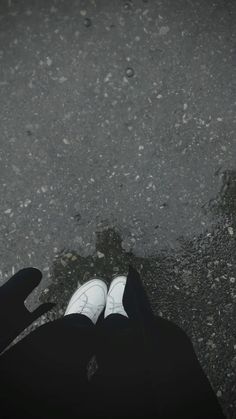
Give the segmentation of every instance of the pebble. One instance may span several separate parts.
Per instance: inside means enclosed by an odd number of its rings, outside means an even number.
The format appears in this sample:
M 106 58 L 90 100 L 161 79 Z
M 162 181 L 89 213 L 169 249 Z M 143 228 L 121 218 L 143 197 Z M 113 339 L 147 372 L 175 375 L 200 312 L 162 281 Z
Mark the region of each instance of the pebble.
M 73 256 L 72 253 L 69 253 L 65 254 L 65 257 L 69 259 Z
M 127 68 L 126 69 L 126 76 L 130 78 L 134 76 L 134 72 L 133 68 L 129 67 Z
M 124 6 L 123 6 L 125 10 L 131 10 L 132 8 L 132 6 L 130 2 L 128 2 L 124 3 Z
M 235 235 L 234 234 L 234 231 L 232 227 L 228 227 L 228 231 L 231 236 Z
M 208 339 L 207 344 L 211 349 L 215 349 L 216 347 L 215 343 L 211 340 L 209 340 Z
M 52 64 L 52 59 L 49 57 L 47 57 L 46 61 L 48 66 L 51 66 Z
M 26 199 L 24 203 L 24 207 L 28 207 L 28 206 L 31 202 L 31 200 L 30 199 Z
M 92 23 L 92 22 L 90 18 L 86 18 L 85 17 L 84 22 L 85 27 L 91 27 Z
M 159 31 L 159 35 L 163 36 L 167 34 L 169 32 L 170 28 L 167 26 L 162 26 Z
M 213 316 L 207 316 L 206 318 L 207 322 L 213 323 L 214 319 Z
M 97 251 L 97 254 L 98 258 L 104 258 L 105 257 L 104 253 L 103 253 L 99 251 Z
M 109 82 L 112 76 L 112 73 L 108 73 L 104 79 L 104 83 L 105 81 L 106 83 Z
M 42 192 L 45 193 L 47 192 L 48 188 L 47 186 L 42 186 L 41 189 Z
M 62 75 L 59 79 L 59 83 L 63 83 L 67 81 L 67 78 L 63 76 Z

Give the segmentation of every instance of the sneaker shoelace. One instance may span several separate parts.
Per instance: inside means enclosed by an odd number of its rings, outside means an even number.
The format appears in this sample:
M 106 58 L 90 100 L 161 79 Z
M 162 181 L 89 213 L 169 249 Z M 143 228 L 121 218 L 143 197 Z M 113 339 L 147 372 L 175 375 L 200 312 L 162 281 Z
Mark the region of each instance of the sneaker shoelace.
M 115 302 L 113 297 L 110 296 L 108 302 L 108 309 L 112 311 L 112 312 L 116 312 L 117 313 L 122 312 L 123 314 L 124 310 L 124 307 L 122 302 Z
M 96 317 L 97 313 L 103 309 L 103 304 L 102 304 L 95 306 L 94 304 L 87 302 L 86 303 L 82 309 L 81 312 L 81 314 L 87 313 L 88 315 L 92 315 L 92 317 Z

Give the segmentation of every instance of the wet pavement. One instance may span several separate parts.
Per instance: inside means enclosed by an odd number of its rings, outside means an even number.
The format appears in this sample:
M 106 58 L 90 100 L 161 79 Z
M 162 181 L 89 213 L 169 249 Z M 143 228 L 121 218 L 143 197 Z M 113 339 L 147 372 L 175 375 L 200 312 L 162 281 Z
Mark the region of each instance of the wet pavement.
M 34 266 L 44 271 L 43 283 L 28 303 L 31 308 L 40 301 L 56 301 L 57 305 L 53 312 L 41 319 L 39 323 L 61 316 L 72 293 L 78 284 L 95 275 L 109 280 L 116 273 L 125 273 L 130 262 L 140 271 L 155 312 L 183 327 L 191 338 L 201 363 L 213 386 L 228 418 L 236 418 L 236 317 L 236 74 L 235 69 L 236 5 L 234 1 L 210 0 L 114 1 L 21 1 L 5 0 L 0 2 L 0 90 L 1 94 L 0 123 L 1 128 L 0 153 L 1 194 L 0 199 L 0 226 L 1 284 L 21 267 Z

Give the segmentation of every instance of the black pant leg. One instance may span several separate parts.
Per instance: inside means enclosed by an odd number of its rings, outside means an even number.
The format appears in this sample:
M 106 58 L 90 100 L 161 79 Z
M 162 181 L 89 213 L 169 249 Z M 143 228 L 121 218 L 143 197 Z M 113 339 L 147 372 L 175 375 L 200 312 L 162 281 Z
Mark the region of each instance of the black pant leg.
M 89 393 L 87 377 L 87 365 L 94 352 L 94 326 L 89 318 L 81 315 L 73 314 L 42 326 L 4 353 L 0 358 L 1 391 L 6 413 L 21 410 L 31 417 L 55 417 L 74 416 L 78 417 L 77 413 L 83 414 L 83 407 L 87 408 L 86 401 Z
M 126 417 L 145 416 L 152 411 L 157 412 L 153 407 L 152 400 L 153 396 L 150 385 L 149 372 L 144 361 L 146 357 L 145 339 L 140 335 L 140 331 L 135 323 L 126 317 L 118 314 L 114 314 L 107 317 L 97 329 L 97 348 L 96 353 L 98 369 L 92 381 L 94 392 L 97 397 L 96 407 L 94 415 L 106 417 Z
M 144 353 L 143 340 L 138 327 L 134 322 L 125 316 L 118 314 L 112 314 L 105 319 L 97 329 L 97 334 L 98 336 L 96 350 L 99 365 L 102 373 L 108 375 L 113 374 L 116 376 L 131 375 L 137 373 L 137 365 L 140 372 L 144 366 L 142 362 Z
M 151 325 L 149 334 L 151 346 L 150 359 L 152 362 L 152 377 L 159 399 L 159 410 L 162 418 L 166 418 L 199 419 L 223 419 L 224 416 L 216 396 L 213 391 L 209 381 L 202 368 L 198 360 L 191 342 L 184 331 L 171 322 L 160 318 L 156 318 L 155 322 Z
M 100 330 L 97 353 L 98 365 L 98 371 L 94 379 L 94 384 L 98 391 L 102 389 L 102 402 L 105 407 L 104 414 L 108 416 L 121 416 L 125 414 L 140 417 L 155 416 L 156 418 L 169 419 L 185 418 L 190 419 L 220 419 L 224 418 L 216 397 L 206 376 L 203 371 L 197 358 L 190 340 L 182 330 L 171 322 L 158 318 L 142 327 L 138 324 L 123 316 L 117 315 L 110 315 L 103 323 Z

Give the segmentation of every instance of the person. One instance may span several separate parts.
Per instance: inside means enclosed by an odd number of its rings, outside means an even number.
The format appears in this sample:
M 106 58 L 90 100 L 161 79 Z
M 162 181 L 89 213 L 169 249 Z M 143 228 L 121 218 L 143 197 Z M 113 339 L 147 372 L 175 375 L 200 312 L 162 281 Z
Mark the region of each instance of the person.
M 5 337 L 5 351 L 0 355 L 0 384 L 1 417 L 8 418 L 22 417 L 43 418 L 124 417 L 153 417 L 163 419 L 187 418 L 192 419 L 220 419 L 224 416 L 211 386 L 198 361 L 189 338 L 178 326 L 153 314 L 139 274 L 130 266 L 128 276 L 118 276 L 111 281 L 109 290 L 105 281 L 95 278 L 91 279 L 75 291 L 69 302 L 64 317 L 41 326 L 10 348 L 6 348 L 6 344 L 10 339 Z M 17 312 L 13 306 L 5 306 L 16 301 L 16 294 L 12 286 L 3 290 L 5 307 L 0 316 L 0 342 L 4 342 L 3 329 L 6 336 L 6 324 L 13 330 L 13 319 Z M 27 291 L 21 292 L 21 301 L 32 287 L 29 282 L 38 275 L 34 285 L 39 282 L 40 273 L 34 268 L 18 272 L 11 283 L 20 290 L 19 283 L 23 285 L 27 284 Z M 23 310 L 18 303 L 18 313 Z M 10 314 L 11 322 L 5 322 Z M 15 330 L 20 330 L 19 323 Z M 47 308 L 43 307 L 37 314 Z M 12 340 L 14 333 L 10 332 Z

